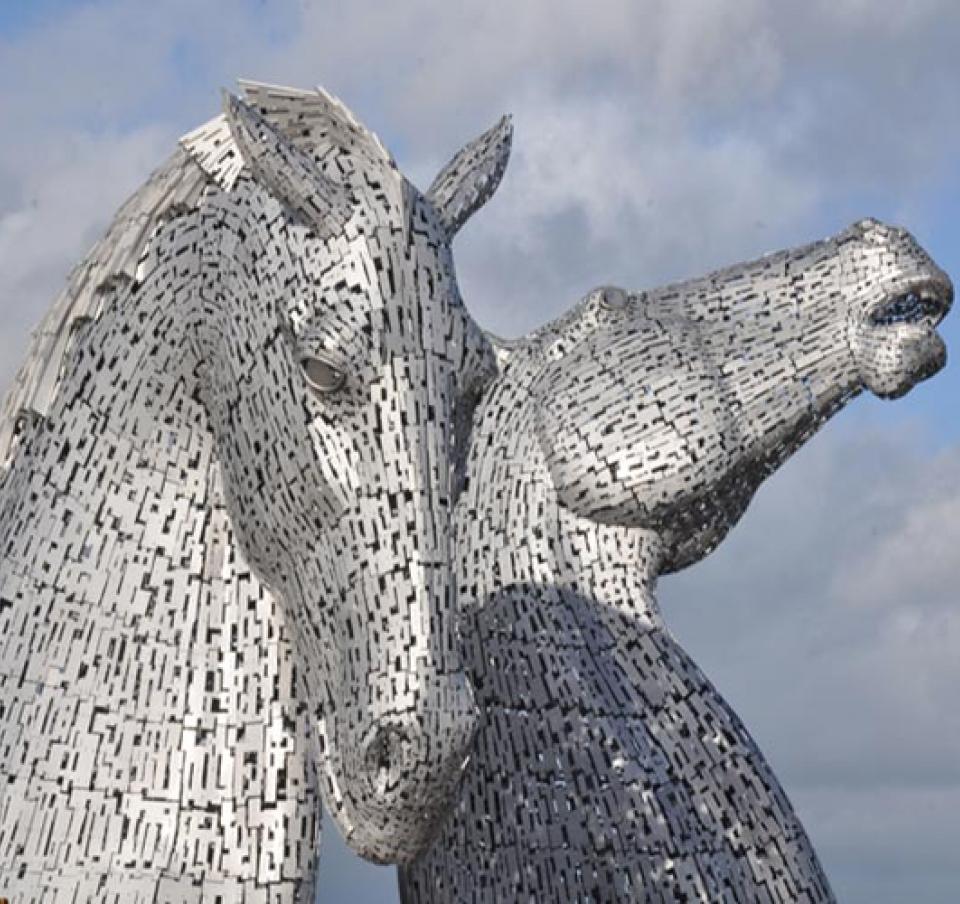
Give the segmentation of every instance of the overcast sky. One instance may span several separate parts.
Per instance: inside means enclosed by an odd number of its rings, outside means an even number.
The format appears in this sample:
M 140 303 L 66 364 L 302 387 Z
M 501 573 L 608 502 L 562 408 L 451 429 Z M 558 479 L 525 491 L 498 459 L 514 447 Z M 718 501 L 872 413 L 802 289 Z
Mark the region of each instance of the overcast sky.
M 0 288 L 0 383 L 12 377 L 30 330 L 123 199 L 170 153 L 178 136 L 218 112 L 218 90 L 239 76 L 305 87 L 320 83 L 338 95 L 391 146 L 402 169 L 423 188 L 451 153 L 506 111 L 515 114 L 514 154 L 497 197 L 460 233 L 455 248 L 463 294 L 482 326 L 504 335 L 518 335 L 557 315 L 598 282 L 642 288 L 829 234 L 868 214 L 908 226 L 953 277 L 960 280 L 960 5 L 954 0 L 810 0 L 800 3 L 753 0 L 569 0 L 346 2 L 295 0 L 0 0 Z M 855 904 L 940 904 L 960 900 L 960 614 L 957 602 L 960 567 L 960 367 L 954 365 L 898 403 L 859 399 L 766 485 L 738 528 L 712 558 L 661 585 L 665 614 L 681 640 L 736 708 L 774 766 L 807 826 L 841 900 Z M 360 904 L 396 901 L 391 872 L 351 858 L 329 831 L 319 900 Z M 960 358 L 960 314 L 942 327 L 954 359 Z

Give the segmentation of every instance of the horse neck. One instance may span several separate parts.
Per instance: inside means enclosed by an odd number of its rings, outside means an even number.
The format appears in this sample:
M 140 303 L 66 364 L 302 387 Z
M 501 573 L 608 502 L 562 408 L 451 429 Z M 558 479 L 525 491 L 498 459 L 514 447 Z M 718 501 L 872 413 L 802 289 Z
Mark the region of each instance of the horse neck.
M 491 387 L 477 412 L 468 465 L 468 484 L 456 507 L 458 580 L 463 608 L 483 607 L 487 601 L 516 587 L 547 596 L 556 592 L 574 594 L 650 622 L 660 623 L 654 593 L 661 543 L 654 531 L 603 524 L 578 516 L 559 502 L 535 429 L 535 399 L 528 389 L 542 367 L 539 351 L 533 343 L 525 349 L 515 349 L 502 375 Z
M 233 837 L 216 866 L 225 876 L 277 883 L 278 892 L 292 893 L 283 880 L 310 888 L 316 828 L 313 815 L 294 820 L 299 800 L 316 800 L 304 725 L 297 722 L 294 660 L 280 605 L 248 569 L 234 537 L 210 431 L 192 379 L 195 363 L 185 334 L 191 319 L 185 304 L 156 294 L 153 286 L 171 285 L 172 272 L 159 266 L 154 277 L 114 298 L 77 341 L 48 414 L 26 430 L 0 487 L 0 648 L 3 662 L 0 683 L 9 712 L 18 713 L 18 699 L 40 712 L 74 705 L 72 742 L 96 753 L 57 761 L 58 775 L 50 772 L 62 725 L 55 719 L 33 719 L 25 730 L 0 723 L 0 737 L 14 738 L 10 762 L 25 763 L 6 789 L 18 805 L 21 823 L 4 826 L 7 842 L 26 843 L 19 827 L 60 814 L 58 832 L 71 839 L 78 829 L 66 797 L 75 786 L 112 800 L 99 833 L 117 842 L 99 864 L 91 864 L 83 849 L 63 843 L 63 869 L 107 870 L 114 860 L 145 877 L 169 861 L 173 872 L 195 876 L 210 868 L 204 852 L 224 843 L 221 822 L 210 823 L 208 805 L 234 810 L 241 837 Z M 23 863 L 40 870 L 33 848 L 27 848 Z M 117 867 L 111 881 L 123 883 L 126 873 Z M 101 734 L 116 743 L 99 745 Z
M 0 532 L 4 573 L 29 595 L 82 600 L 83 618 L 107 626 L 116 618 L 129 626 L 141 621 L 168 638 L 186 614 L 175 610 L 179 601 L 186 600 L 193 547 L 209 520 L 213 448 L 202 409 L 193 397 L 191 356 L 183 329 L 189 318 L 181 300 L 189 291 L 174 280 L 174 270 L 155 255 L 145 257 L 146 266 L 159 263 L 143 281 L 119 287 L 105 301 L 103 312 L 75 340 L 47 415 L 26 426 L 0 490 Z

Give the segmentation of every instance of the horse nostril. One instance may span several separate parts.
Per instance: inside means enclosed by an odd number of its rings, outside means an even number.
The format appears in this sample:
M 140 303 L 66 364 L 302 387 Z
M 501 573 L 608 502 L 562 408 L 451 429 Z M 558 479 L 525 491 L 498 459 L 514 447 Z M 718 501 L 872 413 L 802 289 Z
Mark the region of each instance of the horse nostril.
M 403 765 L 404 753 L 409 744 L 409 739 L 403 730 L 394 725 L 383 725 L 376 728 L 371 739 L 367 743 L 363 752 L 363 761 L 377 793 L 382 794 L 398 779 L 397 770 Z

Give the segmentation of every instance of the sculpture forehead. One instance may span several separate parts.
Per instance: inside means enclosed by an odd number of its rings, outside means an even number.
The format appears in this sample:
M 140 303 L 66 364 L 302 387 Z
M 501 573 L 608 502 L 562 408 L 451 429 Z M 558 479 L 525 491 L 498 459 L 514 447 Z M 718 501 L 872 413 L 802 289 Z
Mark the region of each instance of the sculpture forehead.
M 451 335 L 445 324 L 452 316 L 465 322 L 469 317 L 460 299 L 449 242 L 433 210 L 414 187 L 406 182 L 402 208 L 391 208 L 380 217 L 361 209 L 342 234 L 321 240 L 256 183 L 250 181 L 245 192 L 241 188 L 213 199 L 212 231 L 223 231 L 218 246 L 235 245 L 229 255 L 235 287 L 254 297 L 276 297 L 279 306 L 305 331 L 326 326 L 329 330 L 350 329 L 371 339 L 380 333 L 397 334 L 409 348 L 433 338 L 422 334 L 424 325 Z M 218 269 L 216 280 L 227 275 Z
M 314 267 L 299 286 L 291 286 L 286 303 L 291 316 L 301 330 L 319 335 L 352 337 L 354 343 L 405 354 L 437 352 L 455 354 L 470 334 L 470 317 L 460 298 L 448 246 L 432 243 L 425 235 L 411 231 L 409 241 L 396 231 L 382 229 L 372 236 L 358 236 L 345 244 L 341 257 L 321 267 Z

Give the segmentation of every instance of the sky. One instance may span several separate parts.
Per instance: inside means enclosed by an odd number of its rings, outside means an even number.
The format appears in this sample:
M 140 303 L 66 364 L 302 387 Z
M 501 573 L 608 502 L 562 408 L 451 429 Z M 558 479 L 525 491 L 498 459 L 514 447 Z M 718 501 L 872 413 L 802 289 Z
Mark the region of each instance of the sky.
M 364 2 L 357 0 L 1 0 L 0 10 L 0 242 L 0 385 L 12 378 L 32 327 L 118 207 L 171 152 L 179 136 L 219 112 L 219 89 L 241 77 L 302 87 L 321 84 L 342 98 L 392 149 L 402 170 L 423 189 L 456 148 L 510 111 L 515 125 L 514 154 L 497 195 L 459 234 L 454 248 L 463 297 L 482 326 L 504 336 L 520 335 L 561 313 L 595 284 L 650 287 L 837 232 L 868 214 L 907 227 L 955 279 L 960 279 L 960 5 L 951 0 L 808 0 L 804 4 L 737 0 L 527 0 Z M 939 904 L 960 899 L 960 608 L 957 603 L 960 568 L 960 318 L 957 313 L 941 329 L 953 357 L 945 370 L 898 402 L 859 398 L 764 486 L 739 526 L 709 559 L 660 584 L 667 622 L 743 719 L 768 757 L 807 827 L 841 901 L 851 904 Z M 363 863 L 345 851 L 331 826 L 325 835 L 320 902 L 396 902 L 392 870 Z

